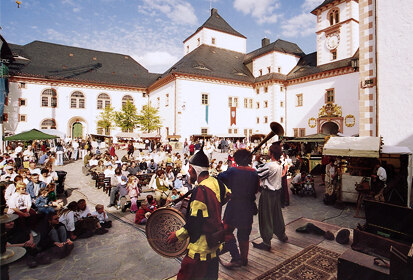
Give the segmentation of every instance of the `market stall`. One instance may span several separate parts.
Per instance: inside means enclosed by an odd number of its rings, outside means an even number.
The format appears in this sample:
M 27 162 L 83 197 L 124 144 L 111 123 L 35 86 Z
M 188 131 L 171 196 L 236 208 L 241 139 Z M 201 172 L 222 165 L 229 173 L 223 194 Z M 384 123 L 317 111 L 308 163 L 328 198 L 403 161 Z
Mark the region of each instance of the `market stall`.
M 340 187 L 340 199 L 345 202 L 357 202 L 358 193 L 355 189 L 355 184 L 361 182 L 365 177 L 367 181 L 373 173 L 375 160 L 380 159 L 388 174 L 387 186 L 389 193 L 385 199 L 389 202 L 395 203 L 393 195 L 399 196 L 400 200 L 398 203 L 409 206 L 411 201 L 412 169 L 412 153 L 407 147 L 385 146 L 381 147 L 381 137 L 331 137 L 324 146 L 323 151 L 323 155 L 337 157 L 341 159 L 340 171 L 339 173 L 341 177 L 339 181 Z

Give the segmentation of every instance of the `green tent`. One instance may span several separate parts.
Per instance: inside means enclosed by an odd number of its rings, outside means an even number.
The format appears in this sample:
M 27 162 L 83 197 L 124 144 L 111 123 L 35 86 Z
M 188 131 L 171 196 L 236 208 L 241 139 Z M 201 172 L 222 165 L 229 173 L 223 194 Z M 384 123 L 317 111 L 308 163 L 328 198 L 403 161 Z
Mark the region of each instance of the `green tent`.
M 5 141 L 24 141 L 37 140 L 54 139 L 59 137 L 52 135 L 44 133 L 36 129 L 31 129 L 33 130 L 26 131 L 12 136 L 6 137 L 5 136 Z

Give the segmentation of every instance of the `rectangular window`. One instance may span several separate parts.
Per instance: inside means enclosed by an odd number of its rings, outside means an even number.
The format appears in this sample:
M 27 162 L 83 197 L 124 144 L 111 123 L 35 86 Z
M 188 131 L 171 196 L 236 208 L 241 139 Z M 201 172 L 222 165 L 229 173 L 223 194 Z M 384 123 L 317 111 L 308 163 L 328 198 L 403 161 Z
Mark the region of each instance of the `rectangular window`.
M 296 97 L 297 98 L 296 102 L 296 106 L 303 106 L 303 94 L 297 94 Z
M 228 106 L 231 107 L 232 107 L 232 97 L 228 97 Z
M 256 104 L 258 110 L 260 107 L 260 103 L 258 102 Z
M 200 38 L 197 38 L 197 43 L 199 47 L 200 45 Z
M 110 100 L 106 100 L 105 103 L 105 108 L 109 108 L 111 105 Z
M 208 94 L 202 94 L 201 101 L 202 105 L 209 105 Z
M 280 107 L 283 108 L 284 106 L 284 102 L 282 101 L 280 101 Z
M 207 135 L 208 133 L 208 128 L 201 128 L 201 134 L 203 135 Z
M 236 128 L 234 128 L 234 134 L 238 134 L 238 129 Z
M 249 129 L 249 135 L 252 135 L 252 129 Z
M 298 132 L 298 128 L 295 128 L 293 129 L 294 133 L 294 137 L 298 137 L 299 136 Z
M 326 90 L 325 99 L 325 103 L 334 103 L 335 101 L 335 96 L 334 89 L 328 89 Z
M 165 105 L 166 107 L 169 106 L 169 94 L 166 94 L 166 98 Z
M 157 109 L 161 108 L 160 107 L 160 97 L 157 97 Z
M 248 134 L 248 129 L 244 129 L 244 135 L 247 136 Z
M 281 124 L 282 123 L 284 122 L 284 118 L 282 116 L 280 119 Z
M 216 40 L 213 36 L 211 39 L 211 42 L 214 46 L 216 44 Z
M 19 88 L 23 88 L 21 89 L 26 88 L 26 83 L 22 82 L 19 83 Z
M 282 86 L 280 86 L 280 92 L 283 92 L 284 91 L 284 87 Z
M 230 127 L 228 130 L 228 134 L 232 134 L 232 129 Z
M 261 68 L 259 71 L 259 76 L 262 76 L 263 73 Z
M 97 103 L 97 109 L 103 109 L 103 101 L 102 100 L 98 100 Z
M 267 93 L 268 93 L 268 87 L 264 87 L 264 92 Z
M 246 98 L 244 98 L 244 108 L 248 108 L 248 99 Z
M 234 107 L 238 108 L 238 98 L 236 97 L 233 98 L 234 103 Z
M 27 119 L 26 115 L 23 115 L 19 114 L 19 122 L 26 122 L 27 120 Z
M 267 66 L 268 73 L 271 73 L 271 66 L 269 66 L 268 68 Z
M 73 98 L 71 99 L 71 103 L 70 107 L 72 108 L 76 108 L 77 106 L 77 99 Z
M 260 120 L 258 116 L 257 119 L 257 124 L 259 124 Z
M 300 128 L 299 131 L 299 135 L 300 137 L 304 137 L 305 135 L 305 128 Z
M 48 103 L 49 99 L 49 98 L 45 96 L 43 96 L 42 99 L 42 107 L 48 107 L 49 105 L 49 101 Z
M 260 89 L 258 87 L 256 90 L 256 94 L 259 94 L 260 93 Z
M 332 56 L 332 60 L 336 60 L 337 58 L 337 51 L 335 50 L 333 51 L 331 51 Z
M 249 99 L 249 108 L 252 109 L 253 107 L 253 99 Z
M 264 101 L 264 108 L 268 108 L 268 101 Z
M 79 108 L 80 108 L 84 109 L 85 107 L 85 99 L 81 98 L 80 100 L 79 98 Z
M 19 99 L 19 106 L 26 106 L 26 99 L 20 98 Z
M 51 107 L 56 108 L 57 106 L 57 98 L 55 97 L 51 97 Z
M 189 53 L 189 46 L 188 44 L 186 52 Z
M 266 115 L 264 118 L 264 123 L 268 123 L 268 117 Z
M 281 67 L 278 67 L 278 73 L 281 73 Z

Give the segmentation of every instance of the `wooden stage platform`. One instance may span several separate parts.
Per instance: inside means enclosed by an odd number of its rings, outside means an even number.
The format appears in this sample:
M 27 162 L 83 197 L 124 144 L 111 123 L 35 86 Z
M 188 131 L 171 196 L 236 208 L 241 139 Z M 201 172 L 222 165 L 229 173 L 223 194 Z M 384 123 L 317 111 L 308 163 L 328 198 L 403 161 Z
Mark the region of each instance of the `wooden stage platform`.
M 348 249 L 349 249 L 352 242 L 352 236 L 350 236 L 350 242 L 346 245 L 342 245 L 333 240 L 329 241 L 320 236 L 313 234 L 296 233 L 295 229 L 304 225 L 310 222 L 316 225 L 326 231 L 330 231 L 335 235 L 341 228 L 338 226 L 325 223 L 305 218 L 300 218 L 286 225 L 286 233 L 289 239 L 286 243 L 280 242 L 276 237 L 272 239 L 272 247 L 270 252 L 255 249 L 250 242 L 250 246 L 248 262 L 247 266 L 231 270 L 229 270 L 220 265 L 219 272 L 219 279 L 234 279 L 238 280 L 243 279 L 253 279 L 300 252 L 308 246 L 313 244 L 318 246 L 340 254 L 344 253 Z M 258 243 L 262 241 L 258 233 L 250 235 L 250 241 L 258 242 Z M 221 259 L 226 262 L 230 262 L 230 254 L 226 253 L 221 256 Z M 175 277 L 169 279 L 176 279 L 176 275 Z

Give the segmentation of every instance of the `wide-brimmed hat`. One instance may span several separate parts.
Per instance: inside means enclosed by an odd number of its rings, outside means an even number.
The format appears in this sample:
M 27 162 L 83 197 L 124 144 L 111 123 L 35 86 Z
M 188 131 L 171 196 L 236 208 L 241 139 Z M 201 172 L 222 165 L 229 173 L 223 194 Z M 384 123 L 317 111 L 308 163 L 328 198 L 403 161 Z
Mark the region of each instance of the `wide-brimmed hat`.
M 0 216 L 0 222 L 1 224 L 10 222 L 15 220 L 19 217 L 18 216 L 17 214 L 5 214 Z
M 26 249 L 21 247 L 8 247 L 5 252 L 1 254 L 1 266 L 12 263 L 12 262 L 16 261 L 25 255 L 26 251 Z
M 201 149 L 197 152 L 189 159 L 189 163 L 193 166 L 205 167 L 208 168 L 209 166 L 209 160 L 203 150 L 204 145 L 202 145 Z

